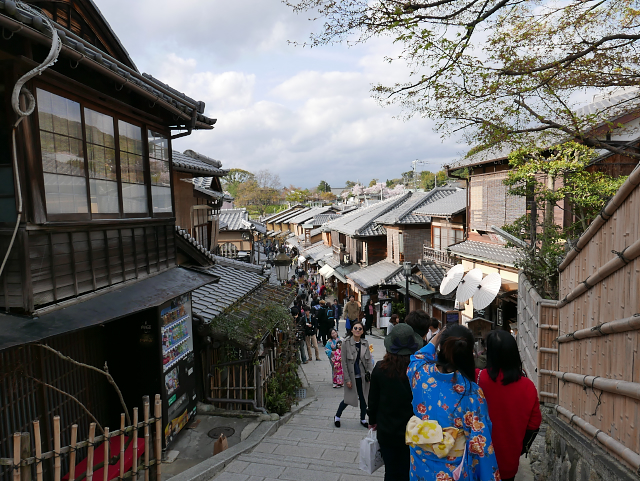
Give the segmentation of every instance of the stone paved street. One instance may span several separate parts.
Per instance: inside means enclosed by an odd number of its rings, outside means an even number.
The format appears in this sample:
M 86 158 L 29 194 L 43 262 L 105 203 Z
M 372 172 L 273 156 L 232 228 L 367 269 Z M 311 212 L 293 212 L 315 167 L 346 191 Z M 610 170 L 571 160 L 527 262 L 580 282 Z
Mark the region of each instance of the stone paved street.
M 295 415 L 272 436 L 265 439 L 251 452 L 241 455 L 213 479 L 217 481 L 269 481 L 277 479 L 295 481 L 352 481 L 384 478 L 384 466 L 371 476 L 358 469 L 359 444 L 367 432 L 359 423 L 359 410 L 348 406 L 341 419 L 341 428 L 334 428 L 333 418 L 343 394 L 341 389 L 332 389 L 330 365 L 322 350 L 321 362 L 311 361 L 302 367 L 310 387 L 317 399 Z M 379 362 L 385 353 L 382 336 L 367 336 L 369 341 L 374 347 L 374 359 Z M 533 481 L 528 459 L 522 456 L 516 481 Z M 344 334 L 344 320 L 340 324 L 340 333 Z
M 333 418 L 343 394 L 343 389 L 332 389 L 330 365 L 326 356 L 322 350 L 320 363 L 314 360 L 303 366 L 305 374 L 311 387 L 316 393 L 317 400 L 293 417 L 287 424 L 280 427 L 276 433 L 259 444 L 252 452 L 243 454 L 229 465 L 226 469 L 215 477 L 216 481 L 266 481 L 277 479 L 296 481 L 352 481 L 372 479 L 381 479 L 384 475 L 384 468 L 379 469 L 374 475 L 369 475 L 358 469 L 358 455 L 360 442 L 368 431 L 359 424 L 359 410 L 349 406 L 342 415 L 342 427 L 338 429 L 333 426 Z M 385 353 L 382 338 L 368 336 L 369 341 L 374 345 L 374 358 L 379 361 Z M 344 331 L 344 321 L 341 321 L 340 331 Z

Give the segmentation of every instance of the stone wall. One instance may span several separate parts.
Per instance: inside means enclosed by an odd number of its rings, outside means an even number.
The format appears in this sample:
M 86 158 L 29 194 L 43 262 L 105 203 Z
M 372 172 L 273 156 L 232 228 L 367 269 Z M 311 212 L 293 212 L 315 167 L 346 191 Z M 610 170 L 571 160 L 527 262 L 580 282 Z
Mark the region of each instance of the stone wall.
M 638 481 L 637 476 L 628 468 L 614 458 L 601 448 L 598 442 L 587 437 L 576 426 L 571 426 L 562 418 L 557 417 L 552 409 L 543 408 L 543 424 L 540 432 L 533 444 L 530 451 L 531 470 L 536 481 Z

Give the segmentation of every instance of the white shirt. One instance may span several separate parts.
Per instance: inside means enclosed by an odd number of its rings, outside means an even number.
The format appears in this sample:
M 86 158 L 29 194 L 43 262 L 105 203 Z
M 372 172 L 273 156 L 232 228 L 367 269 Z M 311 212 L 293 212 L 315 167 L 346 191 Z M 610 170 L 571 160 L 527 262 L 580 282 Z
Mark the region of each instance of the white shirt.
M 437 335 L 440 331 L 440 329 L 436 329 L 438 330 L 432 332 L 430 329 L 426 337 L 427 337 L 426 342 L 429 343 L 431 339 Z

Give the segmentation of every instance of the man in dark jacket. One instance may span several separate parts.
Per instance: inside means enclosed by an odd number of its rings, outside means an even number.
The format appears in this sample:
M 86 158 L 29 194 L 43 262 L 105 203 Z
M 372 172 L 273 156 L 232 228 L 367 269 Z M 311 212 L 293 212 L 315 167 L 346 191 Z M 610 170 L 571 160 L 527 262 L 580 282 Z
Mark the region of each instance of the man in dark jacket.
M 338 299 L 334 298 L 333 305 L 331 306 L 333 310 L 334 318 L 336 325 L 335 323 L 335 327 L 339 332 L 339 321 L 342 315 L 342 306 L 338 303 Z

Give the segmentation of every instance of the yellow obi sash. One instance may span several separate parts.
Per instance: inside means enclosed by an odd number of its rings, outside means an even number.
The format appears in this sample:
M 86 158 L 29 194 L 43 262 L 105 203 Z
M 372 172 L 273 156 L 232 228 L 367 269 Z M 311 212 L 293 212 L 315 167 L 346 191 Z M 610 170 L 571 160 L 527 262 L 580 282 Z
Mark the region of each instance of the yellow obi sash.
M 466 444 L 466 437 L 462 429 L 452 427 L 442 428 L 436 420 L 421 420 L 414 415 L 409 421 L 406 427 L 405 439 L 405 443 L 415 448 L 419 448 L 427 452 L 432 452 L 440 458 L 449 456 L 457 458 L 464 455 Z

